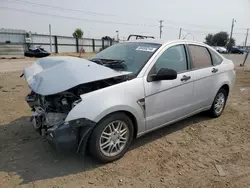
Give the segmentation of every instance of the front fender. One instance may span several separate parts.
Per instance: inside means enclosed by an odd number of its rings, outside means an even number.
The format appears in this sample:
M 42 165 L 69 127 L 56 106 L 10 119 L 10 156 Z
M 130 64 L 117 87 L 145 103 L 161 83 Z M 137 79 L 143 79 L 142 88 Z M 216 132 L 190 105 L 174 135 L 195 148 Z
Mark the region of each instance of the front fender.
M 145 121 L 144 112 L 140 105 L 136 102 L 144 97 L 144 90 L 141 78 L 138 78 L 128 81 L 115 85 L 86 94 L 81 95 L 82 101 L 73 108 L 69 113 L 65 121 L 69 121 L 81 118 L 85 118 L 97 123 L 103 118 L 109 114 L 119 111 L 125 111 L 131 113 L 135 118 L 137 122 L 138 129 L 138 133 L 145 131 Z

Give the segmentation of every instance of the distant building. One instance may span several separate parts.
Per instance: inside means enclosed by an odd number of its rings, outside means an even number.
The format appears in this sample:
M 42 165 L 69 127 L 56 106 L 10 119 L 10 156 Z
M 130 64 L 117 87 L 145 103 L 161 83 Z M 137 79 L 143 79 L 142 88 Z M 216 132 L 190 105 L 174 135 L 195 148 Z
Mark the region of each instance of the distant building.
M 27 32 L 24 30 L 14 29 L 10 29 L 0 28 L 0 33 L 15 33 L 24 34 Z
M 11 29 L 0 28 L 0 44 L 3 43 L 25 43 L 25 35 L 27 32 L 25 30 Z

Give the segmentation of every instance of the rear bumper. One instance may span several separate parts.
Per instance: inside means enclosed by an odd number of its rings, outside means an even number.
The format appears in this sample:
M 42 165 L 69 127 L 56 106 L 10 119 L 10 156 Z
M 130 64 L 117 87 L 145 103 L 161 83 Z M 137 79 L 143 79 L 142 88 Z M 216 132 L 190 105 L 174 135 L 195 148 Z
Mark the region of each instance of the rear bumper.
M 231 82 L 231 87 L 232 89 L 235 85 L 236 79 L 236 71 L 233 71 Z

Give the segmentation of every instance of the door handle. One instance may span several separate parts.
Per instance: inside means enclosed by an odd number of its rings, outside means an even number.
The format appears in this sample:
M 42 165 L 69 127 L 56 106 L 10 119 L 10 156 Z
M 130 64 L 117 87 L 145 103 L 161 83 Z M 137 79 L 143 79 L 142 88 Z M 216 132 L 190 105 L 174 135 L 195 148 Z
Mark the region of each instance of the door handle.
M 192 78 L 190 77 L 192 76 L 188 76 L 184 75 L 181 79 L 181 81 L 186 81 Z
M 218 69 L 214 68 L 212 69 L 212 73 L 214 73 L 218 72 Z

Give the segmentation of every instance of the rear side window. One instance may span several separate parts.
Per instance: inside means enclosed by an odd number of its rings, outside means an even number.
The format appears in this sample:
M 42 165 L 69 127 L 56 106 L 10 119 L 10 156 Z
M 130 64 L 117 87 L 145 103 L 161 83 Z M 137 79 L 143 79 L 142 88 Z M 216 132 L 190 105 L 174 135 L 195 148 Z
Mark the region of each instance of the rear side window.
M 192 68 L 194 69 L 198 69 L 212 66 L 212 60 L 207 48 L 201 46 L 195 45 L 189 45 L 189 49 L 191 57 L 192 63 Z
M 215 52 L 211 50 L 209 50 L 211 54 L 213 63 L 213 65 L 218 65 L 222 63 L 223 59 Z

